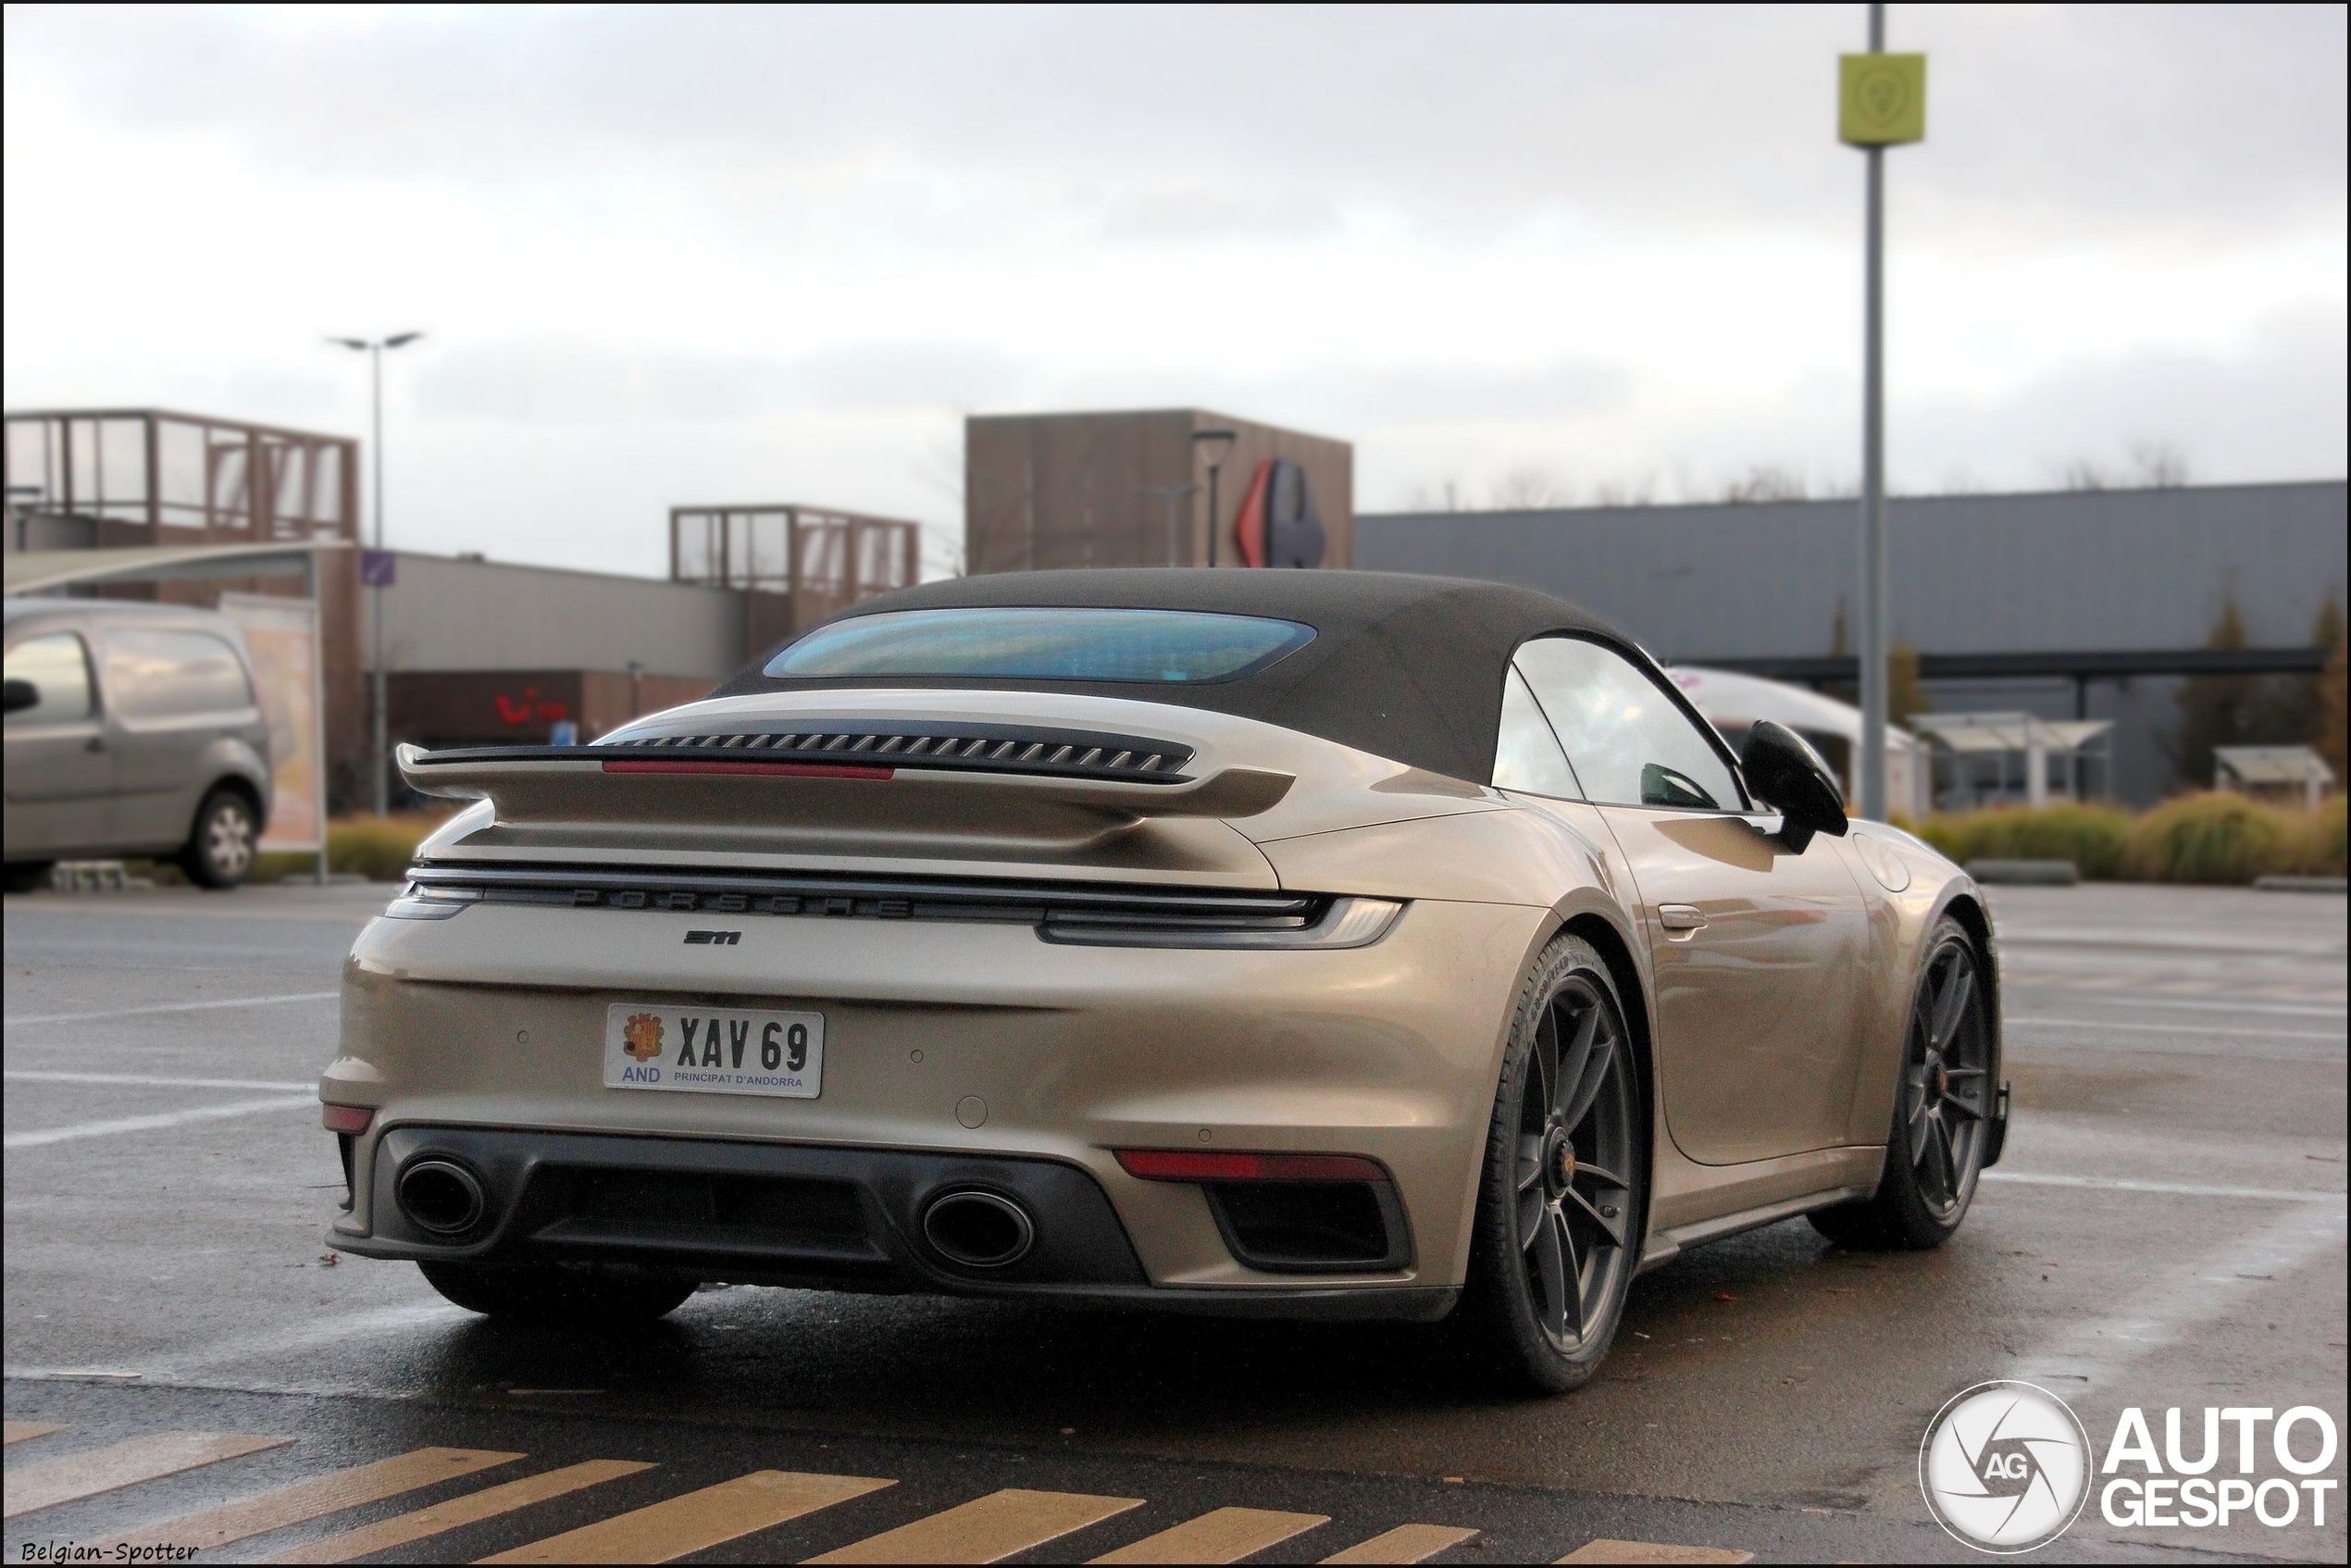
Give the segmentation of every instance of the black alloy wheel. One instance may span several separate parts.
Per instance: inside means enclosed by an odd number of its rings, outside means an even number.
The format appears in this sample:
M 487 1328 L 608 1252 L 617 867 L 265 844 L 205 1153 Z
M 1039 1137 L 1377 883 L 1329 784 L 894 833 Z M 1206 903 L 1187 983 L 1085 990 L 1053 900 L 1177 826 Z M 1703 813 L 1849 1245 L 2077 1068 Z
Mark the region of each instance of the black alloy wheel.
M 1648 1166 L 1640 1077 L 1628 1028 L 1607 966 L 1586 941 L 1563 936 L 1539 958 L 1525 988 L 1491 1131 L 1465 1313 L 1511 1380 L 1550 1393 L 1578 1387 L 1595 1372 L 1614 1334 L 1641 1247 Z
M 1947 917 L 1935 928 L 1912 1000 L 1881 1188 L 1872 1199 L 1821 1211 L 1811 1216 L 1816 1230 L 1845 1246 L 1876 1249 L 1924 1249 L 1940 1245 L 1958 1230 L 1974 1193 L 1989 1134 L 1996 1069 L 1986 993 L 1973 940 L 1959 923 Z

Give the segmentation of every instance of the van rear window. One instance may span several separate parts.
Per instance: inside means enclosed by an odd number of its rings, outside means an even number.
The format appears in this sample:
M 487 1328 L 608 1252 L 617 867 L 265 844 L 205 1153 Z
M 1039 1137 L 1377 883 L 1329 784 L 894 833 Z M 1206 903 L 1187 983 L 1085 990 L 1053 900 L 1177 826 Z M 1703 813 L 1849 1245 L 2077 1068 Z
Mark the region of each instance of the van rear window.
M 1259 671 L 1312 641 L 1314 628 L 1287 619 L 1164 610 L 977 607 L 880 613 L 848 618 L 819 628 L 781 651 L 764 668 L 770 678 L 877 677 L 960 678 L 1141 683 L 1204 683 L 1234 679 Z

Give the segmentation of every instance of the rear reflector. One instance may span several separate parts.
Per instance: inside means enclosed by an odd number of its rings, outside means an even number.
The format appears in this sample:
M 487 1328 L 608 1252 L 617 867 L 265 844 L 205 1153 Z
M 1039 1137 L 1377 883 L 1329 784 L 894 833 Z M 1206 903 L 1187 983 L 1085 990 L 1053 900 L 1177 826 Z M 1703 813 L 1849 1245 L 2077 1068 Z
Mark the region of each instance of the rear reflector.
M 323 1108 L 323 1125 L 326 1130 L 340 1134 L 356 1135 L 366 1133 L 372 1122 L 374 1110 L 368 1107 L 326 1104 Z
M 731 775 L 759 775 L 877 780 L 891 779 L 894 770 L 888 767 L 756 760 L 625 758 L 603 761 L 602 771 L 610 774 Z
M 1389 1178 L 1384 1167 L 1369 1158 L 1341 1155 L 1202 1152 L 1187 1151 L 1121 1150 L 1113 1151 L 1126 1174 L 1144 1179 L 1188 1182 L 1385 1182 Z

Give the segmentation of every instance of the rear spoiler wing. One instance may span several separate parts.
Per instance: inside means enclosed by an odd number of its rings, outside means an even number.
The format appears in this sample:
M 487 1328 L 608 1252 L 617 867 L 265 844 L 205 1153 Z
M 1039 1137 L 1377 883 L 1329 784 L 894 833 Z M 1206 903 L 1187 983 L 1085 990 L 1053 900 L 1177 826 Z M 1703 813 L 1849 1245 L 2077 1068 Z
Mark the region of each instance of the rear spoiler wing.
M 394 753 L 407 787 L 428 796 L 491 801 L 500 824 L 556 823 L 634 824 L 709 828 L 741 826 L 1045 839 L 1088 837 L 1154 817 L 1238 818 L 1261 815 L 1281 802 L 1295 782 L 1293 774 L 1231 765 L 1202 778 L 1143 781 L 910 765 L 886 759 L 806 761 L 721 752 L 604 746 L 482 748 L 438 752 L 403 743 Z

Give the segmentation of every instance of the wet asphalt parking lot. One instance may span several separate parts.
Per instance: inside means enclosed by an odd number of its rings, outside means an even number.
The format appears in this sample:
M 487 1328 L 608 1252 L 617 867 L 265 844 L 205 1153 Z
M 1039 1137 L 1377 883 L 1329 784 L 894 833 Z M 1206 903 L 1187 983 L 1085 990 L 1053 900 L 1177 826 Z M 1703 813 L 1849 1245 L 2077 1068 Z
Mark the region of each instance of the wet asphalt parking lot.
M 1563 1400 L 1506 1401 L 1466 1387 L 1429 1331 L 1101 1314 L 921 1298 L 852 1298 L 746 1288 L 707 1291 L 653 1330 L 541 1338 L 496 1328 L 442 1303 L 407 1265 L 329 1257 L 318 1238 L 341 1183 L 311 1087 L 333 1043 L 337 964 L 384 888 L 12 896 L 6 903 L 6 1558 L 130 1537 L 215 1542 L 203 1559 L 469 1560 L 563 1537 L 544 1559 L 794 1561 L 874 1540 L 873 1559 L 1084 1561 L 1140 1543 L 1158 1559 L 1493 1562 L 1625 1559 L 1629 1541 L 1782 1561 L 1942 1560 L 1970 1556 L 1931 1522 L 1915 1479 L 1921 1433 L 1945 1399 L 1984 1378 L 2024 1377 L 2067 1399 L 2102 1455 L 2123 1407 L 2185 1408 L 2193 1432 L 2204 1406 L 2345 1409 L 2345 902 L 2342 895 L 2100 886 L 1996 890 L 2016 1114 L 2008 1153 L 1953 1245 L 1931 1255 L 1847 1255 L 1794 1221 L 1686 1256 L 1639 1281 L 1605 1379 Z M 2095 1502 L 2043 1560 L 2345 1559 L 2341 1487 L 2322 1524 L 2194 1529 L 2108 1526 Z

